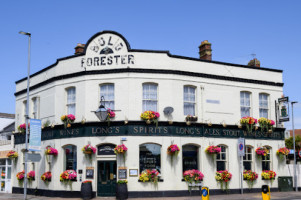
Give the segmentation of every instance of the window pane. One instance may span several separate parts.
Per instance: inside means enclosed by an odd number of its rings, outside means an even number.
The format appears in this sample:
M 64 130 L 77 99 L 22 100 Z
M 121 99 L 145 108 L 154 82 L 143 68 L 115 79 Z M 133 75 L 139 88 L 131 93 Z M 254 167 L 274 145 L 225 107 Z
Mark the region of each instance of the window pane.
M 142 144 L 144 145 L 140 145 L 140 153 L 139 158 L 140 174 L 143 170 L 148 169 L 157 169 L 161 174 L 161 146 L 156 144 Z
M 247 162 L 245 161 L 243 162 L 244 170 L 251 170 L 251 162 Z
M 183 146 L 183 172 L 187 170 L 194 169 L 198 169 L 198 147 L 193 145 L 187 145 Z
M 195 88 L 190 86 L 184 86 L 184 115 L 195 115 Z
M 271 162 L 267 161 L 263 161 L 262 164 L 262 170 L 270 170 L 270 164 L 269 163 Z
M 11 179 L 11 167 L 6 168 L 8 169 L 7 173 L 7 177 L 5 178 L 10 179 Z
M 217 161 L 217 171 L 226 170 L 225 163 L 225 161 Z

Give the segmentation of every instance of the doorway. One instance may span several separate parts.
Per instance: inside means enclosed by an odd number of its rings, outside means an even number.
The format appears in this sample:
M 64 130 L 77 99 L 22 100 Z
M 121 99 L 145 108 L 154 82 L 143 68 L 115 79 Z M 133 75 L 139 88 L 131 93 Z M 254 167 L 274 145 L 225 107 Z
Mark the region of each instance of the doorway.
M 116 161 L 98 161 L 97 166 L 97 196 L 115 196 L 116 194 L 116 184 L 117 174 L 116 176 L 117 170 L 117 166 Z

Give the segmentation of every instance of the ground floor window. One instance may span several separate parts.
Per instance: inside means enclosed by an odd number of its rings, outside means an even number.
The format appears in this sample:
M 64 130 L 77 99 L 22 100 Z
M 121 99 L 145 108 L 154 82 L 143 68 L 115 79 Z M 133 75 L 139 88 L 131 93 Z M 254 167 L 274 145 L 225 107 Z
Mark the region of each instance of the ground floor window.
M 183 167 L 183 172 L 185 172 L 187 170 L 193 169 L 197 169 L 198 171 L 198 146 L 192 145 L 184 145 L 183 148 L 183 163 L 182 161 Z
M 65 170 L 75 170 L 76 172 L 77 168 L 77 151 L 76 146 L 72 145 L 68 145 L 64 147 L 65 157 Z
M 217 146 L 221 148 L 221 152 L 217 154 L 216 161 L 217 171 L 226 170 L 227 168 L 227 147 L 223 145 L 219 145 Z
M 139 150 L 139 164 L 140 174 L 143 170 L 148 169 L 154 169 L 158 170 L 159 173 L 161 173 L 161 146 L 157 144 L 141 144 Z
M 268 150 L 268 152 L 266 156 L 262 156 L 262 170 L 271 170 L 271 165 L 270 167 L 271 163 L 271 149 L 270 147 L 266 147 Z
M 0 191 L 3 192 L 11 192 L 11 160 L 9 159 L 0 159 L 0 174 L 1 172 L 0 181 Z
M 252 157 L 253 159 L 252 152 L 252 147 L 250 146 L 246 146 L 245 151 L 245 156 L 243 158 L 243 162 L 244 170 L 252 170 Z

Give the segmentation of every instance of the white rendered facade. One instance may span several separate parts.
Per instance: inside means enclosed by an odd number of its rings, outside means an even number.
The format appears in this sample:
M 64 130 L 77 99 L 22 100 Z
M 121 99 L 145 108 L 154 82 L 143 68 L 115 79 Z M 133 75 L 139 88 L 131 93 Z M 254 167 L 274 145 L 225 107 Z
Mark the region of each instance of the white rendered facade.
M 151 83 L 157 86 L 156 102 L 157 110 L 160 114 L 159 123 L 170 121 L 181 124 L 177 131 L 197 131 L 194 127 L 185 125 L 184 104 L 184 87 L 188 86 L 194 88 L 194 111 L 198 119 L 195 124 L 213 124 L 217 126 L 228 125 L 237 126 L 241 117 L 241 92 L 249 92 L 250 117 L 260 118 L 259 94 L 264 94 L 268 96 L 267 106 L 268 118 L 276 121 L 275 110 L 275 101 L 283 95 L 282 71 L 255 67 L 251 67 L 170 55 L 168 52 L 137 50 L 130 49 L 128 43 L 119 33 L 105 31 L 95 35 L 88 41 L 84 53 L 60 59 L 53 65 L 31 76 L 30 105 L 30 117 L 36 116 L 44 123 L 48 120 L 53 126 L 62 124 L 60 117 L 68 112 L 68 89 L 73 88 L 76 96 L 73 105 L 76 118 L 75 122 L 80 124 L 82 120 L 86 122 L 83 126 L 91 122 L 100 122 L 93 112 L 98 108 L 101 97 L 101 85 L 113 85 L 114 99 L 114 108 L 122 111 L 116 112 L 116 116 L 111 122 L 141 121 L 140 115 L 143 111 L 143 85 Z M 139 177 L 127 177 L 129 192 L 146 191 L 182 191 L 187 190 L 187 184 L 182 181 L 182 152 L 171 162 L 165 150 L 172 142 L 181 148 L 189 143 L 198 147 L 198 168 L 205 176 L 203 183 L 211 189 L 220 189 L 215 179 L 216 161 L 205 153 L 205 149 L 210 145 L 226 145 L 226 169 L 232 173 L 233 177 L 229 184 L 230 189 L 240 189 L 239 170 L 239 158 L 237 154 L 237 139 L 234 132 L 222 131 L 224 136 L 208 137 L 193 137 L 169 135 L 159 137 L 154 135 L 159 132 L 163 134 L 168 127 L 167 123 L 156 129 L 152 129 L 152 134 L 146 137 L 130 135 L 102 136 L 100 130 L 98 137 L 81 137 L 61 138 L 42 141 L 42 150 L 49 145 L 55 147 L 60 153 L 48 164 L 42 151 L 42 161 L 29 165 L 30 170 L 36 170 L 36 179 L 29 187 L 45 190 L 62 191 L 65 186 L 59 182 L 59 175 L 65 170 L 64 161 L 64 146 L 70 144 L 75 145 L 77 149 L 77 169 L 84 169 L 88 167 L 94 167 L 94 173 L 97 173 L 97 161 L 112 160 L 117 160 L 117 167 L 124 166 L 128 169 L 139 169 L 139 145 L 147 143 L 154 143 L 161 146 L 161 178 L 164 182 L 159 182 L 157 189 L 149 183 L 138 182 Z M 262 146 L 269 146 L 271 150 L 270 168 L 280 176 L 286 176 L 285 161 L 280 161 L 276 155 L 277 148 L 284 147 L 284 139 L 260 139 L 246 139 L 246 145 L 252 147 L 252 158 L 251 162 L 252 170 L 257 172 L 260 177 L 262 162 L 255 157 L 255 148 Z M 121 142 L 129 148 L 125 163 L 114 155 L 104 156 L 94 155 L 91 163 L 81 152 L 81 148 L 88 143 L 94 146 L 108 143 L 116 145 L 120 144 L 122 137 L 126 137 L 126 141 Z M 26 79 L 16 81 L 16 127 L 24 122 L 24 103 L 26 99 Z M 43 184 L 39 177 L 47 170 L 51 171 L 53 176 L 52 181 L 47 185 Z M 81 130 L 73 126 L 62 134 L 77 135 Z M 22 160 L 20 155 L 13 173 L 21 171 L 23 167 Z M 173 107 L 174 111 L 171 116 L 163 115 L 164 107 Z M 104 46 L 112 49 L 113 53 L 100 55 L 99 53 Z M 254 188 L 259 188 L 267 182 L 259 178 L 254 184 Z M 79 178 L 73 184 L 73 191 L 79 191 L 81 182 Z M 25 144 L 16 144 L 15 149 L 22 155 Z M 92 181 L 93 191 L 97 192 L 97 174 Z M 117 128 L 113 124 L 106 130 L 114 132 Z M 14 187 L 18 187 L 18 182 L 13 180 Z M 35 100 L 37 110 L 32 109 Z M 271 187 L 277 187 L 276 180 Z M 132 130 L 139 132 L 141 127 Z M 248 185 L 244 180 L 244 189 Z M 83 174 L 82 180 L 86 180 Z

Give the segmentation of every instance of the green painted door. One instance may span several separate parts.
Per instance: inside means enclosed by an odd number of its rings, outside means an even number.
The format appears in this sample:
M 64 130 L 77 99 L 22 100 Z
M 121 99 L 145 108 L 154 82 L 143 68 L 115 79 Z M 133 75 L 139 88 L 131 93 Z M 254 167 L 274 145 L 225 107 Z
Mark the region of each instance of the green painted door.
M 116 178 L 117 178 L 116 174 L 117 170 L 116 165 L 116 161 L 98 161 L 97 184 L 97 195 L 100 196 L 115 196 L 116 194 Z

